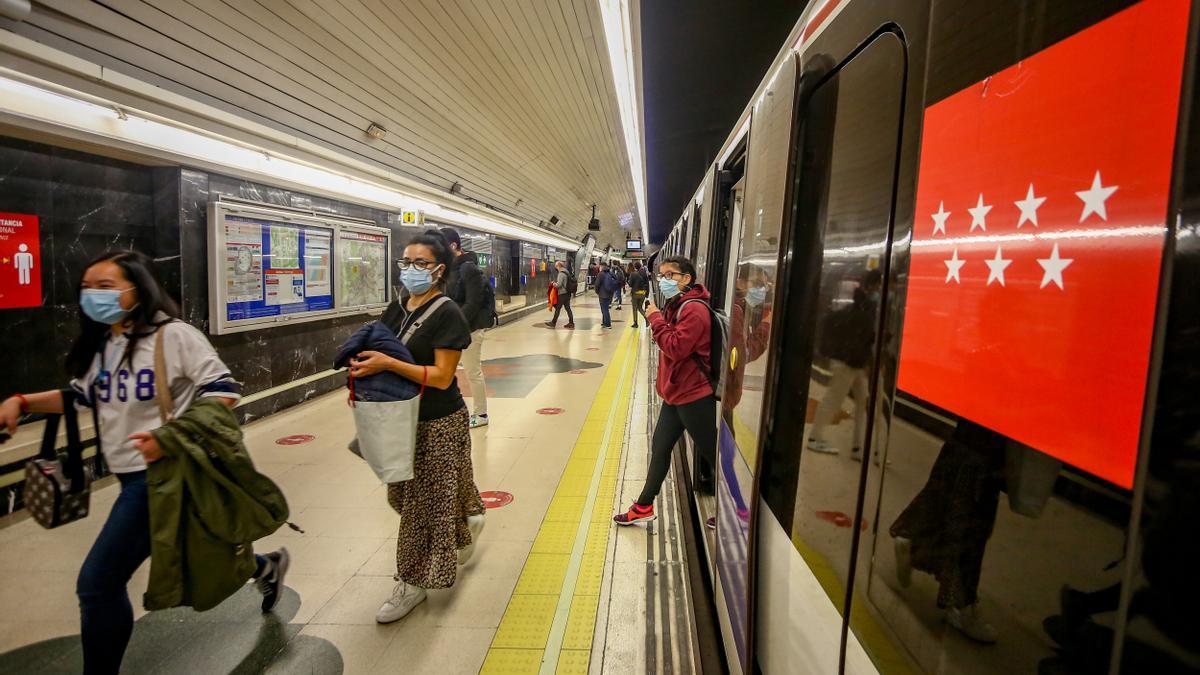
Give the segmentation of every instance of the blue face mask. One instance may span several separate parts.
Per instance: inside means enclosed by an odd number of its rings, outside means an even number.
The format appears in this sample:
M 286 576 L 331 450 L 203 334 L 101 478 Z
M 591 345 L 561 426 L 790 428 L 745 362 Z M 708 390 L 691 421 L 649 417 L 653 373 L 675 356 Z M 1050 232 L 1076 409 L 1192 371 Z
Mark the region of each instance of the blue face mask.
M 80 303 L 83 313 L 94 321 L 104 324 L 111 325 L 119 322 L 126 317 L 130 310 L 123 309 L 120 305 L 120 296 L 133 288 L 121 290 L 113 289 L 85 289 L 81 291 Z
M 766 287 L 751 287 L 747 292 L 746 300 L 749 305 L 756 307 L 764 303 L 767 295 L 767 291 Z
M 401 271 L 401 282 L 411 294 L 418 295 L 425 293 L 433 286 L 432 270 L 420 270 L 414 266 Z
M 673 279 L 661 278 L 658 281 L 659 289 L 662 295 L 668 300 L 678 295 L 681 291 L 678 281 Z

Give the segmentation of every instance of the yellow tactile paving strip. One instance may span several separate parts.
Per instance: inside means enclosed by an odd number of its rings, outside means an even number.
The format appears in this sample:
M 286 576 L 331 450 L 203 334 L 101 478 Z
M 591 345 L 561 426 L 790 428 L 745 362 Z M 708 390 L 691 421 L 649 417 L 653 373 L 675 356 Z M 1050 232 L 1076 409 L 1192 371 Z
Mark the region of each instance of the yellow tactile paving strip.
M 495 635 L 480 673 L 491 675 L 524 675 L 542 672 L 585 675 L 588 670 L 608 544 L 619 469 L 628 418 L 638 341 L 634 333 L 626 333 L 616 348 L 612 362 L 593 403 L 544 518 L 508 606 Z M 556 616 L 564 605 L 569 607 L 564 628 L 560 622 L 561 644 L 548 645 Z M 573 585 L 568 580 L 572 557 L 581 553 Z M 590 512 L 590 517 L 585 523 L 584 514 Z

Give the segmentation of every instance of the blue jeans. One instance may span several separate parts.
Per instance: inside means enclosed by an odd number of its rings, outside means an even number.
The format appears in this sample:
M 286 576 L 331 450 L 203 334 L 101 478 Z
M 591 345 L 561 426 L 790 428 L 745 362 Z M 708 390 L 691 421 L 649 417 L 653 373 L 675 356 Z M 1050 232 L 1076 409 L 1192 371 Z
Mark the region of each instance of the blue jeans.
M 622 304 L 622 292 L 619 288 L 615 293 L 613 299 L 615 303 L 618 307 Z
M 120 493 L 104 525 L 86 558 L 79 573 L 76 592 L 79 599 L 81 614 L 81 630 L 85 675 L 118 673 L 133 627 L 133 611 L 126 587 L 134 572 L 150 554 L 151 541 L 149 503 L 145 471 L 118 474 Z M 256 556 L 260 571 L 265 561 L 261 556 Z
M 611 326 L 610 305 L 612 301 L 612 298 L 600 298 L 599 300 L 602 317 L 602 326 Z

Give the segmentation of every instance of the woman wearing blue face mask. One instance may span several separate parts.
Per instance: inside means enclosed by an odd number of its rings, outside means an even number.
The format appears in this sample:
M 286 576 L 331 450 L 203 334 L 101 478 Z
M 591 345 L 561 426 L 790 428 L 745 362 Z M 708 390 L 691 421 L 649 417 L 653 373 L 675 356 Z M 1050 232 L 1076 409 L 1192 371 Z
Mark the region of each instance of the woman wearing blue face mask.
M 426 589 L 450 588 L 456 580 L 456 566 L 469 560 L 484 524 L 484 507 L 473 479 L 469 414 L 455 375 L 462 351 L 470 345 L 471 331 L 457 304 L 441 293 L 452 258 L 446 241 L 436 229 L 412 238 L 398 263 L 404 293 L 386 309 L 381 320 L 399 336 L 417 325 L 406 344 L 415 361 L 411 364 L 374 351 L 363 352 L 351 361 L 350 373 L 355 377 L 365 377 L 387 370 L 425 386 L 420 403 L 413 479 L 388 485 L 388 502 L 401 516 L 397 546 L 397 583 L 375 618 L 381 624 L 399 620 L 427 598 Z
M 154 351 L 158 332 L 162 332 L 163 355 L 176 415 L 181 414 L 196 398 L 215 397 L 232 406 L 240 399 L 240 388 L 201 331 L 177 319 L 180 311 L 160 283 L 147 256 L 132 250 L 106 254 L 89 264 L 80 283 L 80 333 L 66 359 L 77 404 L 95 409 L 100 449 L 107 465 L 119 480 L 119 495 L 83 564 L 77 582 L 85 673 L 117 673 L 133 629 L 133 612 L 125 585 L 151 551 L 150 499 L 147 489 L 147 464 L 161 460 L 164 453 L 150 433 L 162 424 L 158 402 Z M 0 404 L 0 426 L 13 433 L 22 412 L 62 414 L 65 401 L 60 389 L 13 397 Z M 270 611 L 279 598 L 288 564 L 285 548 L 258 558 L 257 585 L 264 595 L 262 611 Z
M 698 491 L 711 491 L 716 452 L 716 421 L 717 405 L 708 370 L 710 360 L 712 319 L 708 291 L 697 282 L 696 271 L 691 261 L 682 256 L 670 256 L 660 263 L 657 285 L 666 303 L 661 310 L 652 303 L 647 308 L 647 317 L 659 352 L 656 388 L 663 401 L 652 439 L 652 454 L 646 480 L 640 496 L 627 512 L 618 514 L 612 519 L 620 526 L 655 520 L 653 503 L 670 468 L 672 450 L 686 431 L 697 447 L 699 478 Z

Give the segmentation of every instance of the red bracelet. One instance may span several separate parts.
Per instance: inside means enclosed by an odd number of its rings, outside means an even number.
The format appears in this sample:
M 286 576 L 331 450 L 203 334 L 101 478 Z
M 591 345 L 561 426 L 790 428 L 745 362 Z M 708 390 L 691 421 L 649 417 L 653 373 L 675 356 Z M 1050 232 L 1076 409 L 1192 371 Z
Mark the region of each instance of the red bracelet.
M 23 414 L 28 413 L 29 403 L 27 397 L 22 394 L 19 393 L 12 395 L 19 400 L 20 404 L 20 412 Z

